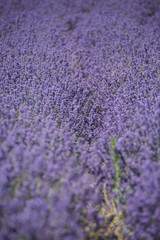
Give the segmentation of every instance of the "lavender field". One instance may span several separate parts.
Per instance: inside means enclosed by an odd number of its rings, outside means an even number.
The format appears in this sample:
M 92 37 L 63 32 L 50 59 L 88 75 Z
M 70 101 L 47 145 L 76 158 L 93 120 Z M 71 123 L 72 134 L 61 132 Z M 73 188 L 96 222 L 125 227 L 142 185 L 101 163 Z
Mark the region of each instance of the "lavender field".
M 160 0 L 0 0 L 0 240 L 160 240 Z

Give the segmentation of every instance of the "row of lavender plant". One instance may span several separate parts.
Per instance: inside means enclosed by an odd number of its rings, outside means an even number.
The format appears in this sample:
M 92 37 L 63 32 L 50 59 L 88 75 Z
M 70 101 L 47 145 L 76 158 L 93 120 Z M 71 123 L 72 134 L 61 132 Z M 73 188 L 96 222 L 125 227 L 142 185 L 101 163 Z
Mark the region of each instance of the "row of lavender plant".
M 160 40 L 160 0 L 137 0 L 133 1 L 125 0 L 87 0 L 43 0 L 1 0 L 0 5 L 0 115 L 0 239 L 5 240 L 101 240 L 106 239 L 131 240 L 159 240 L 160 210 L 160 162 Z

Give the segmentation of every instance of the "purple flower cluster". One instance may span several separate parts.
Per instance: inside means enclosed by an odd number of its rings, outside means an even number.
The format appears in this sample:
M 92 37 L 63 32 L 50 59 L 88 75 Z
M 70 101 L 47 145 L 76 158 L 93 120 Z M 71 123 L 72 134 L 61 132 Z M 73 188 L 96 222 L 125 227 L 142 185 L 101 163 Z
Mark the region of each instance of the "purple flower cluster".
M 127 218 L 133 232 L 134 232 L 133 239 L 145 239 L 149 240 L 154 239 L 160 239 L 159 227 L 160 219 L 160 192 L 159 188 L 160 184 L 160 166 L 159 162 L 154 164 L 152 162 L 148 161 L 148 162 L 144 164 L 141 170 L 141 175 L 137 182 L 137 184 L 135 188 L 134 195 L 132 194 L 128 197 L 127 202 Z
M 92 240 L 114 239 L 139 240 L 160 240 L 159 230 L 160 220 L 159 216 L 160 210 L 160 178 L 160 67 L 160 0 L 137 0 L 133 1 L 125 0 L 58 0 L 1 0 L 0 5 L 0 159 L 0 239 L 5 240 Z M 116 222 L 123 218 L 123 229 L 119 229 L 122 223 Z
M 160 239 L 159 230 L 159 226 L 160 220 L 159 216 L 160 208 L 159 202 L 160 196 L 159 188 L 160 180 L 159 178 L 160 174 L 159 166 L 160 152 L 160 102 L 158 98 L 156 104 L 153 108 L 149 105 L 147 105 L 149 111 L 147 111 L 147 106 L 145 112 L 139 113 L 132 123 L 132 127 L 130 129 L 123 137 L 118 139 L 117 146 L 116 150 L 120 160 L 121 177 L 120 181 L 121 181 L 120 187 L 123 194 L 124 199 L 121 199 L 121 207 L 125 208 L 124 207 L 124 202 L 126 203 L 125 210 L 126 220 L 128 224 L 132 230 L 133 234 L 133 239 Z

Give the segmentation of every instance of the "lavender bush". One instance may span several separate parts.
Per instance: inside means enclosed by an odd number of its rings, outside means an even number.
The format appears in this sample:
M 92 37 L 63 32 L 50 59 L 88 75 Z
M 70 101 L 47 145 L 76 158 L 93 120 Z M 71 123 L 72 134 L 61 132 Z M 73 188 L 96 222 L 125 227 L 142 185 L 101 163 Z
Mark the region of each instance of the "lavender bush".
M 5 240 L 114 240 L 159 240 L 160 212 L 160 92 L 160 0 L 120 0 L 58 0 L 0 0 L 0 159 L 0 239 Z

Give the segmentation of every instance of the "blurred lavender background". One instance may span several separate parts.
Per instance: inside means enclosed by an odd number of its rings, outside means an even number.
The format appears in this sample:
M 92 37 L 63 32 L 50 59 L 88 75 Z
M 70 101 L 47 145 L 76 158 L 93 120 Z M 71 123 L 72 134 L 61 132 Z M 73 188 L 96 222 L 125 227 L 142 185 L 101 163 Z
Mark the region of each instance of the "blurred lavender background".
M 38 0 L 0 0 L 0 240 L 138 240 L 160 240 L 160 77 L 160 0 Z

